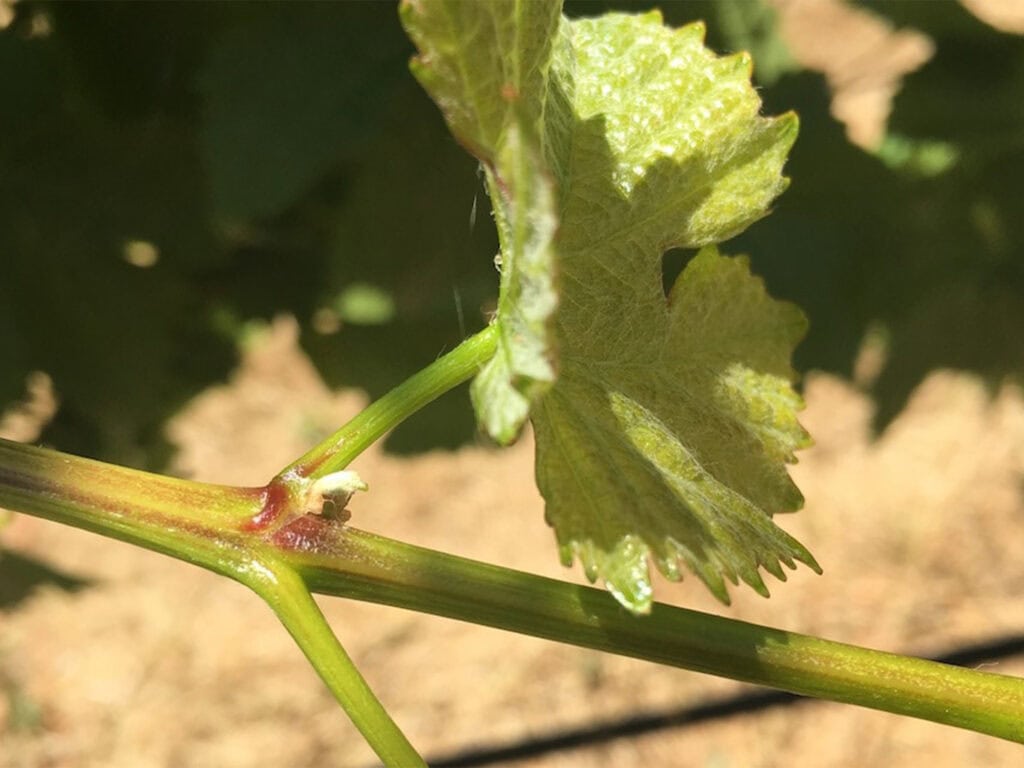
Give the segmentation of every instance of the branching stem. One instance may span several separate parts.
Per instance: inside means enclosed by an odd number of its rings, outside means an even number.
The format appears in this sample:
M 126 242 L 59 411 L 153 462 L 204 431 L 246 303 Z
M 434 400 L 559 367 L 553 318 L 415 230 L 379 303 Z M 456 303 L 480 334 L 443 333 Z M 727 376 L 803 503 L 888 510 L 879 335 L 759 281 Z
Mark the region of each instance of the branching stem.
M 170 555 L 230 577 L 250 587 L 268 602 L 362 734 L 386 765 L 401 768 L 425 764 L 373 694 L 324 619 L 309 590 L 288 560 L 292 553 L 276 543 L 281 527 L 252 524 L 268 508 L 269 488 L 240 488 L 193 482 L 137 471 L 44 449 L 0 440 L 0 503 L 2 507 L 86 529 Z M 304 515 L 302 493 L 280 496 L 280 519 L 318 522 L 327 531 L 341 530 L 340 523 L 315 515 Z

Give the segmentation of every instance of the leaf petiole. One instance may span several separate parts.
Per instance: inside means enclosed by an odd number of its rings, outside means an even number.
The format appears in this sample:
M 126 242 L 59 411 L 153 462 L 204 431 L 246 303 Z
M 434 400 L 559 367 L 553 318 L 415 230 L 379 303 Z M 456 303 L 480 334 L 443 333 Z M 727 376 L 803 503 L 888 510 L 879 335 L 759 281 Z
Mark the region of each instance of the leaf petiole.
M 280 472 L 275 480 L 284 480 L 289 477 L 320 478 L 343 469 L 370 445 L 428 403 L 472 377 L 495 353 L 497 342 L 497 326 L 490 325 L 435 361 L 371 404 L 334 433 Z

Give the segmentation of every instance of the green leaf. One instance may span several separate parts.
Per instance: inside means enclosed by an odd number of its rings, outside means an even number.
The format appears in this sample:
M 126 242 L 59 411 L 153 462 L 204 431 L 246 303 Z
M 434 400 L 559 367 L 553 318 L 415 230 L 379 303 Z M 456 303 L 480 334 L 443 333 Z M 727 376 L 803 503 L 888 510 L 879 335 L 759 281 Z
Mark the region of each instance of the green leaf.
M 685 270 L 667 303 L 661 286 L 661 258 L 666 248 L 704 246 L 733 236 L 762 215 L 787 183 L 780 171 L 797 130 L 796 116 L 761 118 L 746 54 L 719 59 L 703 47 L 703 25 L 667 30 L 656 13 L 561 22 L 549 46 L 534 41 L 549 4 L 420 2 L 404 5 L 404 22 L 422 52 L 414 68 L 462 142 L 482 160 L 489 171 L 503 259 L 499 353 L 475 384 L 478 417 L 497 439 L 508 440 L 534 401 L 538 482 L 567 565 L 578 555 L 590 580 L 601 578 L 625 607 L 644 613 L 652 603 L 648 556 L 668 578 L 679 578 L 680 559 L 727 602 L 724 580 L 743 580 L 766 595 L 759 566 L 782 578 L 780 563 L 817 566 L 807 550 L 771 522 L 771 513 L 799 508 L 802 498 L 784 468 L 808 438 L 794 417 L 801 402 L 790 386 L 792 348 L 805 330 L 799 310 L 771 300 L 742 260 L 729 260 L 706 248 Z M 543 384 L 552 350 L 557 350 L 558 379 L 552 387 Z M 545 275 L 557 274 L 557 310 L 546 290 Z
M 499 332 L 498 350 L 472 384 L 471 394 L 479 423 L 489 435 L 500 443 L 512 442 L 527 419 L 532 404 L 554 381 L 549 323 L 556 306 L 553 242 L 558 224 L 555 191 L 545 166 L 540 139 L 535 135 L 547 106 L 552 35 L 559 21 L 559 2 L 518 2 L 480 3 L 410 2 L 402 5 L 402 19 L 421 52 L 413 64 L 414 72 L 444 112 L 453 134 L 485 165 L 501 246 L 501 285 L 497 316 Z
M 491 188 L 501 195 L 502 205 L 494 207 L 503 257 L 508 255 L 508 265 L 503 260 L 498 309 L 499 342 L 497 352 L 473 382 L 471 396 L 481 425 L 495 440 L 506 444 L 512 441 L 529 415 L 531 405 L 554 381 L 555 373 L 550 357 L 548 324 L 558 302 L 553 276 L 555 254 L 553 244 L 558 224 L 555 208 L 555 189 L 544 172 L 539 155 L 522 136 L 526 131 L 514 122 L 505 138 L 497 167 L 503 178 L 491 176 Z
M 579 555 L 589 579 L 602 578 L 621 603 L 638 612 L 649 610 L 651 595 L 647 556 L 669 579 L 678 579 L 680 559 L 724 602 L 729 602 L 724 579 L 744 581 L 766 596 L 758 566 L 784 579 L 779 560 L 792 568 L 798 560 L 818 569 L 808 550 L 771 522 L 770 513 L 798 509 L 803 499 L 783 467 L 809 439 L 794 416 L 802 402 L 790 386 L 789 353 L 806 328 L 802 314 L 795 306 L 770 299 L 760 280 L 749 275 L 746 259 L 727 259 L 709 245 L 688 265 L 672 290 L 668 306 L 660 300 L 661 317 L 622 336 L 622 357 L 563 358 L 559 379 L 534 416 L 538 456 L 537 480 L 548 503 L 547 515 L 557 534 L 564 563 Z M 570 340 L 563 328 L 560 343 Z
M 411 65 L 416 76 L 442 110 L 453 134 L 474 156 L 491 165 L 517 110 L 527 121 L 540 119 L 547 97 L 551 47 L 559 22 L 560 1 L 554 0 L 502 0 L 480 3 L 457 0 L 405 0 L 401 7 L 401 21 L 420 52 Z

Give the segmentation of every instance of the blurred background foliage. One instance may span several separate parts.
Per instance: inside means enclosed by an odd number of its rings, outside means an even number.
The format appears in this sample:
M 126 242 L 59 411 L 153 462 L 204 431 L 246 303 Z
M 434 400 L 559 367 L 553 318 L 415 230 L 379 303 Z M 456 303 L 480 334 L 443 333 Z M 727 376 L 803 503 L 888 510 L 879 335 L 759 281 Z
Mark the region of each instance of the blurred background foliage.
M 439 114 L 406 70 L 411 50 L 392 3 L 47 3 L 23 1 L 9 6 L 0 45 L 0 407 L 24 397 L 27 374 L 44 370 L 52 379 L 61 407 L 42 440 L 63 450 L 158 469 L 170 455 L 162 424 L 191 397 L 228 374 L 250 329 L 279 313 L 292 313 L 301 323 L 301 342 L 330 386 L 359 386 L 376 397 L 485 324 L 497 290 L 494 229 L 476 165 L 448 134 Z M 751 0 L 660 3 L 669 24 L 705 19 L 709 45 L 719 51 L 751 50 L 766 113 L 798 110 L 802 130 L 786 172 L 794 181 L 771 215 L 724 248 L 749 254 L 775 294 L 799 303 L 811 317 L 811 332 L 798 352 L 798 365 L 853 376 L 878 399 L 880 427 L 899 410 L 913 387 L 934 367 L 974 370 L 994 384 L 1024 369 L 1024 37 L 986 26 L 957 2 L 872 2 L 858 9 L 930 37 L 934 54 L 899 86 L 884 136 L 873 146 L 856 146 L 830 111 L 833 87 L 789 50 L 773 6 Z M 458 390 L 405 424 L 387 442 L 392 451 L 457 445 L 475 434 L 467 397 Z M 568 1 L 568 15 L 646 9 L 647 4 Z M 885 363 L 868 374 L 855 369 L 866 345 Z M 687 253 L 668 255 L 666 273 L 680 270 Z

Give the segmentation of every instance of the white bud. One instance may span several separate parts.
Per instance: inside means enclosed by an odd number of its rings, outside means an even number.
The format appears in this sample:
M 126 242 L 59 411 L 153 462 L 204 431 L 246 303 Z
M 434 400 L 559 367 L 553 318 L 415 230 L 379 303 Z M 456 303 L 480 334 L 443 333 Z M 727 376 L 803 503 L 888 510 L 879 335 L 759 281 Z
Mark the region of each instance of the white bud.
M 341 520 L 347 520 L 349 516 L 345 508 L 352 495 L 357 491 L 368 491 L 368 486 L 355 471 L 343 470 L 323 476 L 314 481 L 309 489 L 308 495 L 310 511 L 316 511 L 325 516 Z

